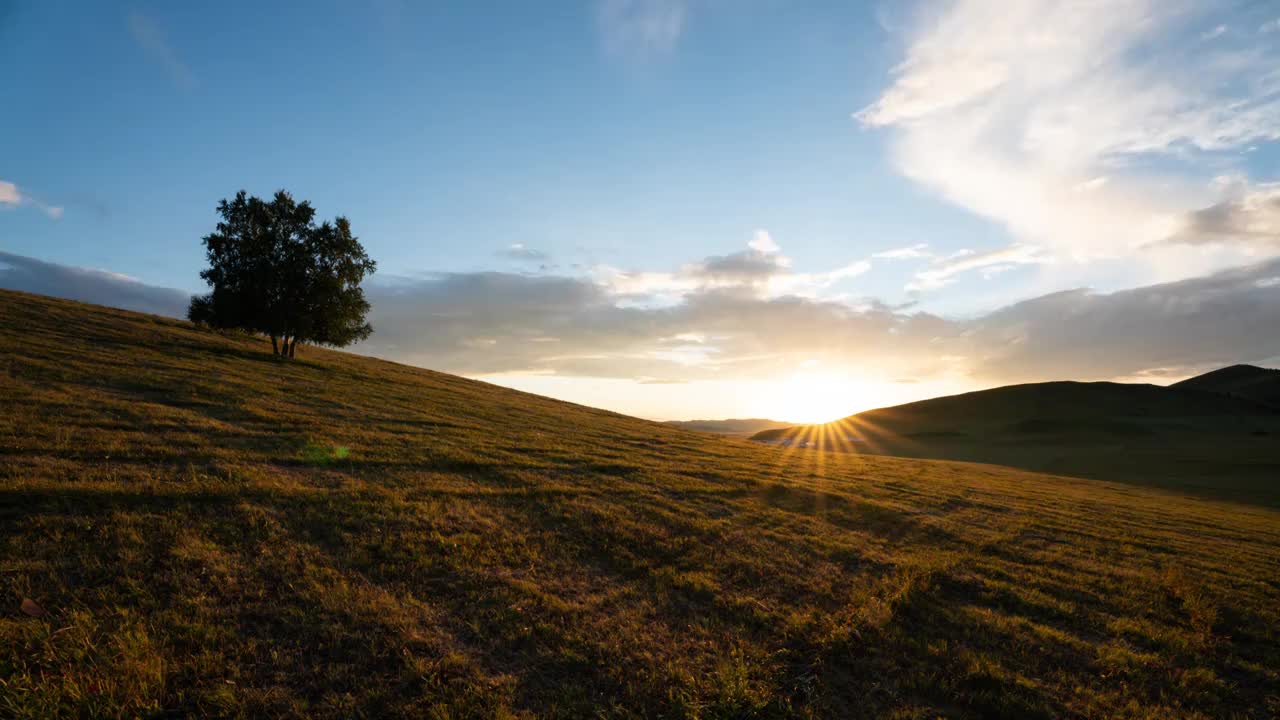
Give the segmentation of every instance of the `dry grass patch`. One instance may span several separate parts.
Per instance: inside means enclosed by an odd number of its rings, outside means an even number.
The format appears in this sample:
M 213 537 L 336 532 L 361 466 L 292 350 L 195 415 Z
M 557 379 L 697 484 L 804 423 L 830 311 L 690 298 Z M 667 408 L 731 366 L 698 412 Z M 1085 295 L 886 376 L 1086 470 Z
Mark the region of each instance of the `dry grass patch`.
M 19 294 L 0 292 L 0 715 L 20 717 L 612 717 L 725 718 L 756 717 L 1271 717 L 1280 711 L 1280 514 L 1265 504 L 1238 505 L 1137 487 L 1040 475 L 989 466 L 791 450 L 707 436 L 392 363 L 308 348 L 297 362 L 275 363 L 259 340 L 199 331 L 184 323 Z M 21 612 L 24 597 L 40 605 L 40 617 Z

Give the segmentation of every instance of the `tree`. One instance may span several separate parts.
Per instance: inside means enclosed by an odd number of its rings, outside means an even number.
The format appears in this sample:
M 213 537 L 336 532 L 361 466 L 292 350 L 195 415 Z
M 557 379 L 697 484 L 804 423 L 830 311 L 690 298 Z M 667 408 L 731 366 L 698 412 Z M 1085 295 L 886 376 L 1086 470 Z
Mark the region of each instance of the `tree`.
M 222 218 L 214 232 L 202 239 L 210 267 L 200 273 L 212 292 L 192 298 L 187 317 L 194 322 L 220 328 L 237 328 L 270 336 L 276 357 L 293 358 L 299 342 L 341 347 L 370 336 L 372 329 L 365 319 L 370 307 L 359 284 L 376 270 L 376 263 L 368 257 L 344 216 L 316 225 L 314 208 L 307 202 L 296 203 L 290 194 L 281 189 L 269 203 L 240 191 L 231 201 L 221 200 L 216 210 Z

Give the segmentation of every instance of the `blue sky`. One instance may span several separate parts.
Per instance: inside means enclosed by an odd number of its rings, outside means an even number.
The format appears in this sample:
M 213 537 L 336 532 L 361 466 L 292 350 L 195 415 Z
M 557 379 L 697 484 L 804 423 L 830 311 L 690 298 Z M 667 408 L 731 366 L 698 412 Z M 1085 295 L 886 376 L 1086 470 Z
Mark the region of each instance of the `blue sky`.
M 925 196 L 889 169 L 881 141 L 851 119 L 851 111 L 874 100 L 892 59 L 872 8 L 827 2 L 796 12 L 777 2 L 752 8 L 715 7 L 689 18 L 675 48 L 611 49 L 592 5 L 466 4 L 429 9 L 386 4 L 375 10 L 338 3 L 261 11 L 252 3 L 210 14 L 194 6 L 65 6 L 19 3 L 5 22 L 6 56 L 25 68 L 3 125 L 12 143 L 5 153 L 5 177 L 70 210 L 55 227 L 34 213 L 4 217 L 13 250 L 63 262 L 113 267 L 147 281 L 196 290 L 200 248 L 216 200 L 242 187 L 264 194 L 280 186 L 355 220 L 367 246 L 388 272 L 493 268 L 496 250 L 518 242 L 571 262 L 663 267 L 688 261 L 690 247 L 711 254 L 739 249 L 757 227 L 766 227 L 814 269 L 946 232 L 958 243 L 988 241 L 999 232 Z
M 1008 361 L 1029 335 L 1024 323 L 981 352 L 960 345 L 1017 303 L 1069 290 L 1089 305 L 1144 288 L 1179 287 L 1242 268 L 1261 268 L 1244 301 L 1267 323 L 1276 305 L 1268 262 L 1280 252 L 1280 7 L 1260 2 L 1027 2 L 1013 7 L 990 1 L 885 3 L 692 0 L 606 0 L 544 3 L 225 3 L 215 13 L 193 4 L 0 2 L 0 64 L 9 69 L 0 128 L 0 249 L 10 258 L 0 284 L 35 288 L 34 268 L 66 268 L 183 293 L 200 292 L 201 238 L 212 226 L 216 201 L 242 188 L 259 195 L 285 187 L 327 215 L 346 214 L 380 268 L 372 294 L 379 337 L 356 349 L 654 417 L 759 413 L 805 420 L 924 395 L 1064 372 L 1093 377 L 1176 376 L 1227 357 L 1172 345 L 1104 367 Z M 1238 361 L 1268 361 L 1280 348 L 1241 342 Z M 833 387 L 821 409 L 787 397 Z M 1086 336 L 1104 354 L 1112 335 Z M 1186 347 L 1199 336 L 1174 323 Z

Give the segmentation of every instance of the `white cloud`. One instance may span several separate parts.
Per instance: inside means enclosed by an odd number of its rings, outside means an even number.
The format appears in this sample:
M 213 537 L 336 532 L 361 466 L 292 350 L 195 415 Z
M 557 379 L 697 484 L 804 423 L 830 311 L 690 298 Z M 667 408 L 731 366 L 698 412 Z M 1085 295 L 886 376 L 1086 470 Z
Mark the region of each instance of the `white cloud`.
M 5 181 L 0 181 L 0 204 L 15 205 L 20 204 L 22 197 L 18 190 L 16 184 Z
M 13 207 L 28 205 L 38 209 L 52 219 L 56 220 L 61 218 L 64 212 L 63 208 L 59 206 L 53 206 L 46 204 L 24 192 L 14 183 L 0 180 L 0 205 L 5 205 Z
M 1224 163 L 1248 146 L 1280 139 L 1280 48 L 1256 39 L 1251 46 L 1222 42 L 1198 44 L 1185 39 L 1222 25 L 1221 8 L 1187 1 L 1172 4 L 1158 0 L 1083 0 L 1069 3 L 1052 0 L 963 0 L 926 6 L 938 10 L 909 37 L 905 60 L 895 69 L 893 81 L 876 102 L 856 115 L 866 126 L 893 128 L 893 154 L 899 171 L 956 204 L 1005 225 L 1023 248 L 1041 248 L 1048 256 L 1079 263 L 1118 258 L 1131 258 L 1136 272 L 1179 277 L 1248 260 L 1249 254 L 1225 244 L 1190 255 L 1161 242 L 1186 227 L 1190 211 L 1208 204 L 1212 192 L 1204 178 L 1208 158 Z
M 926 243 L 920 243 L 915 245 L 875 253 L 872 257 L 877 259 L 898 260 L 922 259 L 933 258 L 934 256 L 929 250 L 929 245 Z
M 1100 176 L 1084 181 L 1075 186 L 1075 189 L 1080 192 L 1093 192 L 1103 187 L 1108 181 L 1108 177 L 1104 176 Z
M 981 270 L 986 278 L 1021 265 L 1041 263 L 1050 261 L 1037 247 L 1024 245 L 1013 245 L 1008 247 L 992 251 L 980 252 L 965 250 L 945 258 L 939 258 L 928 268 L 917 273 L 912 281 L 907 287 L 907 291 L 919 291 L 939 288 L 953 281 L 958 275 L 975 270 Z
M 1036 246 L 1016 244 L 1000 249 L 981 252 L 966 248 L 947 255 L 940 255 L 931 251 L 926 243 L 911 246 L 875 253 L 872 258 L 890 260 L 929 260 L 929 265 L 916 273 L 905 288 L 909 292 L 915 293 L 939 288 L 951 283 L 956 277 L 967 272 L 979 271 L 986 280 L 1022 265 L 1048 263 L 1053 260 Z
M 671 52 L 677 44 L 686 26 L 688 10 L 684 0 L 601 0 L 598 6 L 597 23 L 603 45 L 608 52 L 617 56 L 634 60 L 641 60 Z
M 752 241 L 748 242 L 748 247 L 762 253 L 776 253 L 781 249 L 772 238 L 768 231 L 761 229 L 756 231 Z

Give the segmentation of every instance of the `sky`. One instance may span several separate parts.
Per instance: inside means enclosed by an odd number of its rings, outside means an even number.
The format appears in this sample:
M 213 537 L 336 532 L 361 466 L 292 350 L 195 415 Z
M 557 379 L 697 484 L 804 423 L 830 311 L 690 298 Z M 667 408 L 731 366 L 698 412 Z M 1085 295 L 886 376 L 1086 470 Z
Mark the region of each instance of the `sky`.
M 0 100 L 0 286 L 176 316 L 202 287 L 203 236 L 213 229 L 217 201 L 242 189 L 262 197 L 282 188 L 312 203 L 322 217 L 345 215 L 380 268 L 366 284 L 375 334 L 352 350 L 654 419 L 749 417 L 818 422 L 879 406 L 1010 383 L 1062 379 L 1168 382 L 1228 363 L 1280 364 L 1280 6 L 1272 0 L 971 0 L 896 2 L 745 0 L 594 0 L 547 2 L 222 3 L 216 13 L 194 4 L 0 1 L 0 67 L 9 68 Z

